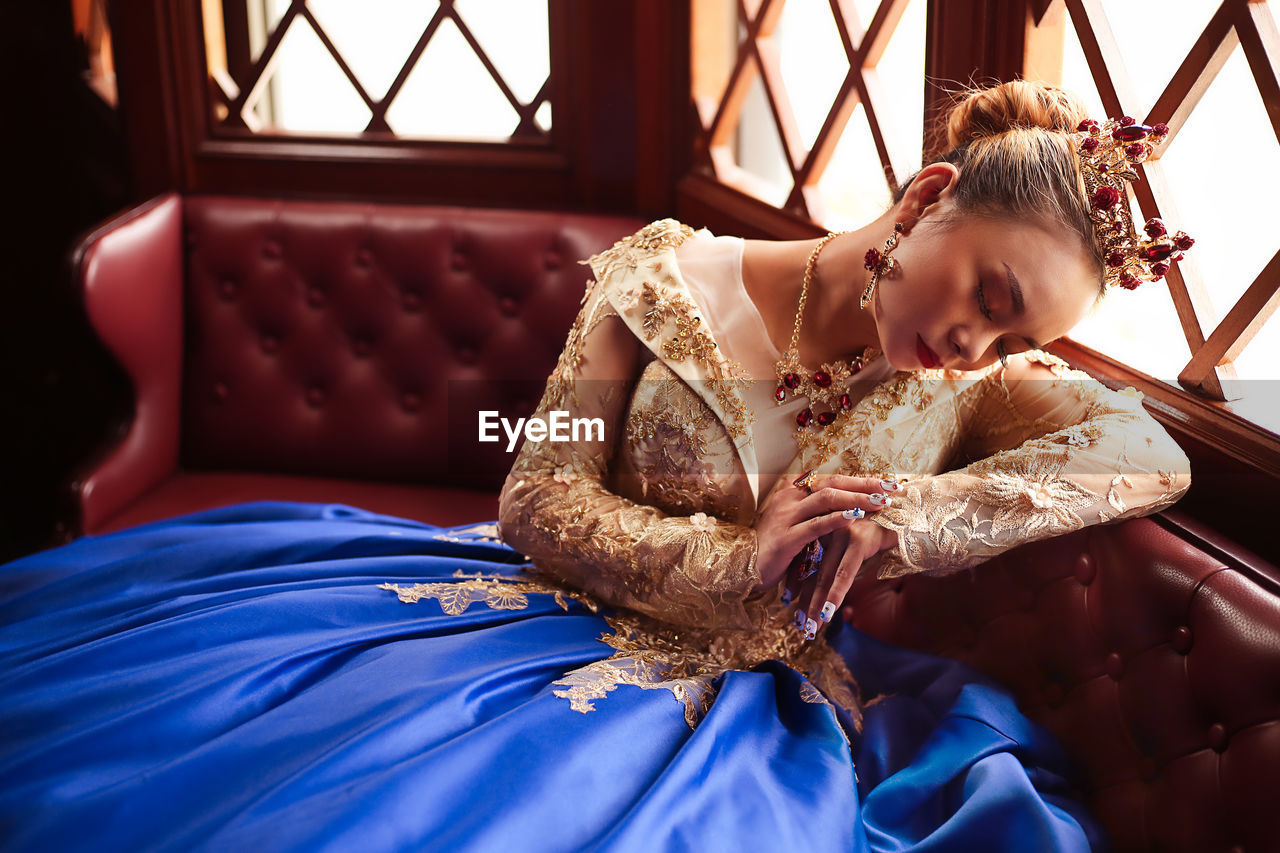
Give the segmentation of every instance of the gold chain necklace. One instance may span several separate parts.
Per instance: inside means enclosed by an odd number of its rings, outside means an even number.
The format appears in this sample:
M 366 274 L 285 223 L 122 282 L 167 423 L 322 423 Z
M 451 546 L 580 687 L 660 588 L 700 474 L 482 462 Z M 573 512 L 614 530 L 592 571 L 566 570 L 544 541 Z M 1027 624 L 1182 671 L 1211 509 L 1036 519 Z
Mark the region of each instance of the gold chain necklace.
M 774 396 L 777 404 L 784 404 L 790 398 L 806 397 L 810 404 L 795 416 L 798 430 L 828 426 L 836 420 L 838 414 L 850 411 L 855 403 L 845 389 L 848 381 L 879 353 L 871 347 L 866 347 L 861 354 L 848 361 L 835 361 L 822 364 L 818 370 L 810 371 L 800 363 L 798 347 L 800 330 L 809 288 L 820 252 L 831 239 L 845 232 L 830 232 L 818 242 L 808 257 L 802 282 L 802 287 L 789 346 L 776 366 L 778 383 Z

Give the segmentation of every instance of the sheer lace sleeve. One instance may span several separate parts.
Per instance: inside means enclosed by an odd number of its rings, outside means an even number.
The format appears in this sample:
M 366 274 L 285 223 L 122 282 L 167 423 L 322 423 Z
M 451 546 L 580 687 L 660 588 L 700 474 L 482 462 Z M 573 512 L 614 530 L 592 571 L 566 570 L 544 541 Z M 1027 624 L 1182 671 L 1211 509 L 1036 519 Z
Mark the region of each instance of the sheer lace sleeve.
M 525 441 L 500 496 L 499 522 L 502 539 L 531 559 L 536 566 L 589 593 L 606 604 L 629 608 L 673 624 L 731 628 L 750 627 L 744 602 L 761 579 L 755 565 L 757 545 L 754 529 L 700 513 L 690 516 L 670 516 L 656 508 L 621 497 L 607 489 L 609 463 L 620 440 L 627 404 L 641 367 L 642 345 L 593 281 L 589 285 L 581 308 L 533 418 L 550 424 L 554 415 L 566 422 L 580 418 L 600 418 L 604 441 L 589 440 L 599 435 L 583 430 L 569 441 Z
M 1087 525 L 1149 514 L 1173 504 L 1190 486 L 1189 462 L 1180 448 L 1141 405 L 1141 394 L 1132 389 L 1116 392 L 1051 356 L 1035 351 L 990 374 L 966 395 L 961 446 L 974 462 L 959 470 L 907 482 L 890 507 L 873 516 L 876 522 L 898 533 L 898 546 L 888 552 L 877 576 L 885 578 L 916 572 L 943 574 L 974 566 L 1017 545 L 1077 530 Z

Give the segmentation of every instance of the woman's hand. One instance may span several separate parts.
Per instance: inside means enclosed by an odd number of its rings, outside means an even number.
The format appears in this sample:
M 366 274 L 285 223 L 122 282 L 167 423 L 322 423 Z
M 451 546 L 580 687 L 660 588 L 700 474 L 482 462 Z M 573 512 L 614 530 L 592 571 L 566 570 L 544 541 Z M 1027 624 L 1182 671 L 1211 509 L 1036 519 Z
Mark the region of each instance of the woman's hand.
M 823 552 L 817 572 L 800 589 L 796 626 L 804 631 L 806 639 L 813 639 L 819 627 L 830 620 L 845 599 L 859 570 L 867 560 L 897 544 L 897 533 L 867 519 L 844 521 L 844 525 L 820 539 Z
M 783 580 L 791 563 L 809 543 L 849 527 L 851 520 L 844 512 L 860 511 L 864 514 L 877 511 L 887 504 L 886 488 L 897 488 L 895 481 L 831 474 L 812 476 L 809 491 L 796 487 L 784 478 L 766 498 L 754 525 L 757 535 L 757 564 L 762 580 L 753 593 L 775 587 Z

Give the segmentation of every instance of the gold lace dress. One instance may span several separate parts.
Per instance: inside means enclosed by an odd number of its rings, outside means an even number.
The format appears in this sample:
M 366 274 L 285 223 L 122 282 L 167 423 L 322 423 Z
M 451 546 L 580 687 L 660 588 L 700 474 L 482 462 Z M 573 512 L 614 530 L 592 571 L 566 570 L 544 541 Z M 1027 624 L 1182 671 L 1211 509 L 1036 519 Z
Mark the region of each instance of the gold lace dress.
M 1151 513 L 1171 504 L 1189 487 L 1188 460 L 1130 388 L 1117 393 L 1041 351 L 1029 353 L 977 374 L 931 371 L 893 373 L 881 359 L 849 385 L 860 402 L 797 446 L 793 412 L 772 402 L 776 352 L 756 314 L 741 306 L 741 248 L 672 220 L 657 221 L 588 261 L 594 275 L 534 417 L 599 418 L 604 435 L 584 429 L 568 441 L 525 441 L 501 493 L 500 536 L 547 577 L 612 612 L 614 657 L 570 674 L 566 694 L 581 711 L 621 683 L 672 689 L 693 725 L 715 697 L 711 681 L 724 672 L 778 659 L 807 677 L 812 701 L 832 701 L 859 722 L 861 697 L 843 661 L 821 639 L 807 644 L 790 625 L 792 613 L 776 589 L 757 595 L 756 538 L 752 525 L 762 498 L 761 482 L 778 485 L 805 468 L 863 476 L 893 472 L 906 481 L 891 507 L 871 517 L 898 534 L 898 544 L 871 566 L 882 579 L 918 572 L 943 574 L 973 567 L 1016 545 L 1102 523 Z M 730 314 L 722 344 L 710 320 Z

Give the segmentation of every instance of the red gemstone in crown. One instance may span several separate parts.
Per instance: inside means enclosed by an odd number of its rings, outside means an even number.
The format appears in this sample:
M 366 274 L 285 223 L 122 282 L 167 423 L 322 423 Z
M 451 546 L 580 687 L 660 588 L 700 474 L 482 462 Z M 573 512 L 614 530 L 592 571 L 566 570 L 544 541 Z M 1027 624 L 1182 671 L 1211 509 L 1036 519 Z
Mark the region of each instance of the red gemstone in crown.
M 850 395 L 846 393 L 841 395 L 839 399 L 840 410 L 847 411 L 852 408 L 852 401 Z
M 835 412 L 831 411 L 825 411 L 817 415 L 817 423 L 824 426 L 831 424 L 835 420 L 836 416 Z
M 813 414 L 811 408 L 806 408 L 796 415 L 796 424 L 801 427 L 807 427 L 813 419 Z
M 1146 222 L 1145 226 L 1145 230 L 1148 236 L 1152 239 L 1157 239 L 1167 234 L 1167 228 L 1161 220 L 1153 217 Z
M 815 372 L 813 379 L 816 385 L 821 388 L 826 388 L 830 386 L 832 381 L 832 377 L 828 372 L 821 370 Z
M 1108 186 L 1102 186 L 1095 191 L 1091 199 L 1092 206 L 1096 209 L 1103 210 L 1110 210 L 1120 201 L 1120 193 L 1115 188 Z
M 774 395 L 776 401 L 780 403 L 784 401 L 786 397 L 786 390 L 783 385 L 779 385 L 776 389 Z
M 801 380 L 799 375 L 795 373 L 788 373 L 783 378 L 783 382 L 788 389 L 793 390 L 799 387 Z

